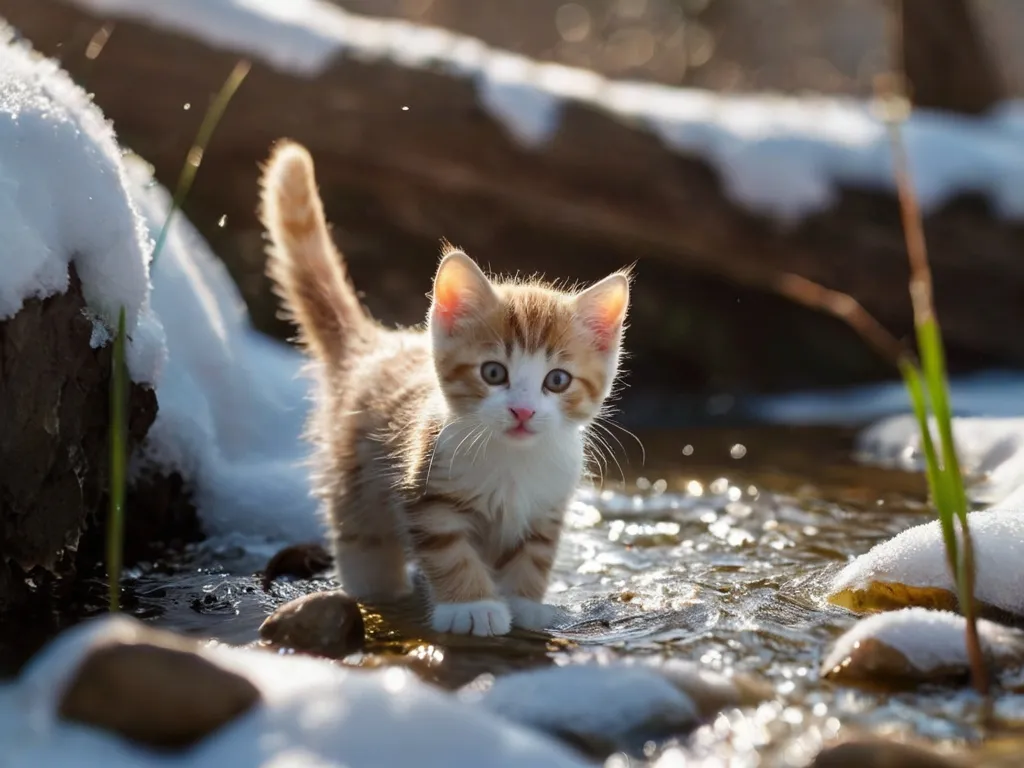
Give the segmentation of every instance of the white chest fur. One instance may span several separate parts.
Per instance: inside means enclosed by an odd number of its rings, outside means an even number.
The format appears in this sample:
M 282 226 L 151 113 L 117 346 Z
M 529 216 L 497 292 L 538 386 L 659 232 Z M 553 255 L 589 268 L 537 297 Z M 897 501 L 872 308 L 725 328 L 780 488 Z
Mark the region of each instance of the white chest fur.
M 578 431 L 560 430 L 531 445 L 515 445 L 495 437 L 482 447 L 478 445 L 468 450 L 464 445 L 456 451 L 462 436 L 441 436 L 429 482 L 443 491 L 470 500 L 497 535 L 497 544 L 509 547 L 521 538 L 535 519 L 562 513 L 580 481 L 583 467 L 583 439 Z

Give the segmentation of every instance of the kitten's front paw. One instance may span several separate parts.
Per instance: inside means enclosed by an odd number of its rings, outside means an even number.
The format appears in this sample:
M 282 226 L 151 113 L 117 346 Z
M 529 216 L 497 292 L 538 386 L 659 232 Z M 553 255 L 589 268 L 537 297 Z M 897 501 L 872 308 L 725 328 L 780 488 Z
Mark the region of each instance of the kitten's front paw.
M 564 610 L 559 607 L 520 597 L 513 597 L 508 599 L 512 615 L 512 620 L 514 625 L 523 629 L 538 631 L 550 628 L 565 618 L 566 614 Z
M 504 635 L 511 630 L 511 616 L 507 604 L 497 600 L 483 600 L 465 603 L 441 603 L 434 606 L 432 616 L 432 629 L 437 632 L 483 636 Z

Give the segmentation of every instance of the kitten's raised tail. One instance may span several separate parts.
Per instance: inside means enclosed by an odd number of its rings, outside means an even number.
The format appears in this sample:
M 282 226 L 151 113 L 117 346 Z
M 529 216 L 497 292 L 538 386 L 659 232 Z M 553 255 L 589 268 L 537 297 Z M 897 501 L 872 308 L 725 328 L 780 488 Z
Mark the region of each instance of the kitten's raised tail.
M 313 160 L 305 147 L 289 140 L 282 140 L 276 144 L 262 173 L 259 216 L 269 235 L 267 273 L 275 284 L 276 293 L 283 299 L 286 311 L 299 327 L 301 340 L 315 357 L 327 363 L 339 363 L 355 343 L 364 338 L 372 323 L 362 306 L 348 278 L 341 256 L 334 246 L 325 217 L 315 178 Z

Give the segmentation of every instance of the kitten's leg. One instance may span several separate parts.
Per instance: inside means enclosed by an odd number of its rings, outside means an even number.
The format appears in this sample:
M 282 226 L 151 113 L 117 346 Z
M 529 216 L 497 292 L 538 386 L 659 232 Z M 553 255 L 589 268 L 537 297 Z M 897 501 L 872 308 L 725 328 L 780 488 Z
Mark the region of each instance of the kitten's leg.
M 556 554 L 561 530 L 561 517 L 537 521 L 527 531 L 519 542 L 503 551 L 494 563 L 501 592 L 507 596 L 515 626 L 532 630 L 546 629 L 557 623 L 564 613 L 560 608 L 542 602 L 548 587 L 551 568 Z
M 379 462 L 374 461 L 376 453 L 370 446 L 364 445 L 347 460 L 340 485 L 328 499 L 337 572 L 343 588 L 351 595 L 359 599 L 393 600 L 413 591 L 406 569 L 406 554 L 398 522 L 400 507 L 386 476 L 381 474 Z
M 508 606 L 499 598 L 489 570 L 472 543 L 474 513 L 464 508 L 457 500 L 438 495 L 428 495 L 409 509 L 411 545 L 431 589 L 433 600 L 431 623 L 435 631 L 484 636 L 507 634 L 511 628 L 511 618 Z

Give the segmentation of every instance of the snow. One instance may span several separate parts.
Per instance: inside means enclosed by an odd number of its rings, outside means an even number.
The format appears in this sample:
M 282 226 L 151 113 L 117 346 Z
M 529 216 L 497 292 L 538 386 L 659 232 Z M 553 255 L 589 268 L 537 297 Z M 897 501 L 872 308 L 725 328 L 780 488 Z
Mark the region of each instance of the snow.
M 540 146 L 557 134 L 566 102 L 575 102 L 626 121 L 639 121 L 678 152 L 704 158 L 720 172 L 727 195 L 753 212 L 790 222 L 828 208 L 835 201 L 838 185 L 893 191 L 894 186 L 886 128 L 867 102 L 846 99 L 725 94 L 635 82 L 608 80 L 585 70 L 540 62 L 489 47 L 474 38 L 398 20 L 382 20 L 353 15 L 323 0 L 71 0 L 93 14 L 148 22 L 213 46 L 256 58 L 278 69 L 304 78 L 323 74 L 339 55 L 361 60 L 389 59 L 406 66 L 433 68 L 473 80 L 482 106 L 520 143 L 528 147 Z M 984 118 L 963 118 L 917 109 L 903 129 L 919 203 L 927 214 L 960 193 L 985 193 L 1000 214 L 1010 217 L 1024 216 L 1024 104 L 1009 101 Z M 395 103 L 396 117 L 404 105 Z
M 764 421 L 790 425 L 859 425 L 891 415 L 909 413 L 911 405 L 903 380 L 894 379 L 890 382 L 823 391 L 799 391 L 750 399 L 748 404 L 754 416 Z M 954 413 L 961 416 L 980 417 L 1003 417 L 1024 416 L 1024 376 L 1021 372 L 992 370 L 950 379 L 950 396 Z
M 966 621 L 961 615 L 946 611 L 936 611 L 915 607 L 873 615 L 860 621 L 838 638 L 822 663 L 823 673 L 845 667 L 848 659 L 854 659 L 865 653 L 859 650 L 862 643 L 872 640 L 898 652 L 917 670 L 923 673 L 969 667 L 965 641 Z M 986 620 L 978 620 L 978 631 L 983 648 L 1000 667 L 1024 661 L 1024 633 Z M 865 665 L 865 671 L 872 671 L 872 665 Z
M 4 29 L 0 47 L 0 216 L 7 242 L 0 260 L 0 320 L 19 312 L 26 298 L 48 296 L 68 290 L 68 264 L 73 261 L 81 278 L 89 315 L 94 323 L 93 346 L 110 343 L 121 305 L 126 308 L 129 371 L 133 381 L 155 385 L 160 410 L 141 452 L 133 457 L 133 472 L 179 471 L 190 485 L 205 528 L 209 535 L 271 539 L 286 542 L 321 539 L 322 531 L 308 487 L 304 442 L 300 438 L 307 411 L 308 381 L 298 375 L 303 361 L 297 351 L 262 337 L 251 326 L 241 298 L 225 268 L 183 216 L 175 216 L 163 250 L 151 266 L 153 244 L 170 208 L 170 195 L 153 181 L 150 170 L 139 158 L 124 158 L 113 131 L 99 110 L 53 61 L 38 56 Z
M 834 595 L 847 590 L 864 591 L 874 582 L 900 584 L 916 587 L 933 587 L 955 592 L 955 586 L 948 568 L 940 526 L 937 519 L 911 528 L 876 546 L 847 565 L 833 577 L 829 591 Z M 975 550 L 976 572 L 975 597 L 982 602 L 1016 615 L 1024 616 L 1024 571 L 1019 567 L 1024 558 L 1024 515 L 1018 508 L 985 510 L 969 514 L 968 520 Z
M 985 504 L 1008 504 L 1008 495 L 1024 485 L 1024 376 L 1017 372 L 989 371 L 955 379 L 950 382 L 951 403 L 956 416 L 953 421 L 954 436 L 963 468 L 972 481 L 967 491 L 974 502 Z M 856 458 L 865 463 L 916 472 L 924 471 L 924 461 L 920 446 L 920 432 L 903 383 L 895 381 L 890 383 L 823 392 L 798 392 L 755 399 L 750 404 L 752 416 L 768 422 L 788 425 L 803 424 L 858 426 L 868 424 L 857 436 L 855 450 Z
M 10 27 L 0 28 L 0 220 L 4 226 L 4 246 L 0 261 L 0 321 L 15 315 L 29 298 L 45 298 L 68 290 L 68 265 L 74 262 L 93 321 L 101 324 L 93 335 L 94 346 L 105 342 L 116 328 L 120 309 L 125 307 L 127 332 L 131 339 L 128 360 L 131 377 L 139 383 L 154 383 L 160 375 L 162 332 L 158 321 L 149 311 L 148 263 L 152 246 L 130 199 L 114 133 L 87 95 L 52 61 L 37 56 L 25 43 L 13 42 Z
M 159 412 L 133 468 L 136 473 L 151 469 L 180 472 L 190 482 L 205 530 L 211 537 L 260 538 L 288 542 L 321 540 L 323 533 L 309 489 L 306 443 L 300 438 L 308 408 L 309 381 L 299 374 L 304 360 L 296 350 L 273 341 L 253 330 L 241 296 L 227 271 L 186 218 L 179 214 L 172 220 L 163 249 L 152 266 L 153 306 L 162 321 L 166 336 L 167 360 L 164 377 L 158 388 Z M 165 188 L 153 182 L 149 167 L 136 157 L 126 162 L 131 193 L 154 239 L 165 219 L 172 199 Z
M 96 645 L 114 640 L 131 642 L 142 624 L 125 616 L 106 616 L 69 629 L 38 654 L 15 681 L 0 685 L 0 740 L 5 768 L 31 768 L 35 766 L 127 768 L 258 768 L 367 768 L 385 765 L 414 765 L 429 768 L 487 765 L 499 768 L 528 765 L 543 768 L 584 768 L 587 764 L 559 744 L 418 680 L 405 669 L 352 670 L 309 657 L 273 654 L 262 650 L 213 645 L 202 651 L 210 660 L 250 679 L 262 692 L 262 703 L 188 750 L 163 755 L 130 744 L 112 734 L 58 719 L 58 700 L 78 665 Z
M 624 741 L 632 734 L 642 734 L 646 727 L 692 727 L 700 720 L 697 708 L 692 700 L 655 669 L 647 666 L 615 664 L 570 664 L 530 670 L 501 676 L 485 692 L 468 691 L 462 695 L 469 702 L 478 702 L 487 709 L 524 725 L 553 733 L 570 733 L 601 740 Z

